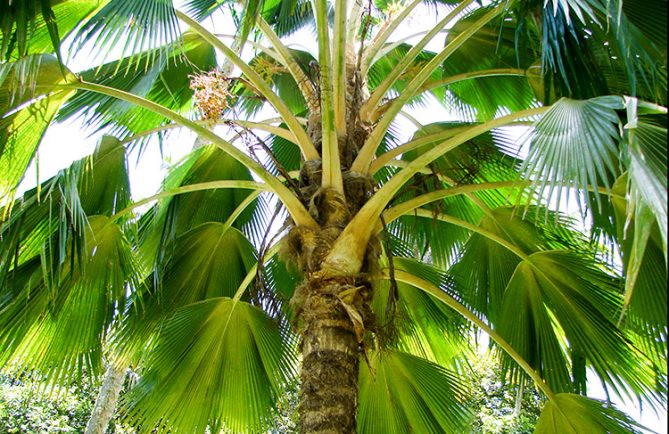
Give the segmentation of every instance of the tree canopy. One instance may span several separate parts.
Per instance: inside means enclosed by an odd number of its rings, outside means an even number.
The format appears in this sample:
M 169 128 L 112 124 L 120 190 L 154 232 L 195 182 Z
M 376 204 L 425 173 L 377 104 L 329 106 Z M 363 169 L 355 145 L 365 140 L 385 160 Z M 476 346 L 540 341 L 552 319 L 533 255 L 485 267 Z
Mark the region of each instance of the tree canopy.
M 51 386 L 108 372 L 86 432 L 103 431 L 114 409 L 124 422 L 142 432 L 264 432 L 271 426 L 287 389 L 299 384 L 300 433 L 468 432 L 474 419 L 467 382 L 476 336 L 486 334 L 511 386 L 539 392 L 545 401 L 535 433 L 639 433 L 644 427 L 606 401 L 588 397 L 590 376 L 596 377 L 610 396 L 635 399 L 660 412 L 667 406 L 667 160 L 666 1 L 608 0 L 381 1 L 170 0 L 3 0 L 0 6 L 0 363 L 7 372 L 43 376 Z M 16 192 L 50 125 L 75 118 L 101 138 L 94 152 L 21 194 Z M 130 152 L 146 158 L 147 147 L 191 146 L 175 140 L 178 128 L 198 135 L 191 153 L 169 167 L 159 192 L 148 198 L 133 197 L 128 167 Z M 403 22 L 425 5 L 436 20 L 411 38 L 392 38 Z M 428 101 L 441 103 L 450 113 L 449 120 L 425 123 L 405 111 Z M 313 52 L 284 43 L 286 36 L 309 29 L 316 43 Z M 90 68 L 74 72 L 67 65 L 71 54 L 91 51 Z M 137 372 L 137 382 L 116 402 L 125 369 Z M 397 120 L 404 116 L 416 126 L 411 138 L 402 140 Z M 236 27 L 222 35 L 210 24 L 226 15 Z M 517 125 L 529 130 L 521 139 L 508 131 Z

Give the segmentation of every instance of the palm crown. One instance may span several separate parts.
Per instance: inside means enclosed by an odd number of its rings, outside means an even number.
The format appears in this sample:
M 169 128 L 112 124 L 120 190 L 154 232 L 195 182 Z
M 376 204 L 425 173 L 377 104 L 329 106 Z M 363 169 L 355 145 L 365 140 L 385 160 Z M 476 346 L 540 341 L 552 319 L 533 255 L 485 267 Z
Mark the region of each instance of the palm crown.
M 538 388 L 546 399 L 536 432 L 631 432 L 641 427 L 607 403 L 587 397 L 586 371 L 593 372 L 612 395 L 637 398 L 655 408 L 666 406 L 667 259 L 666 28 L 666 2 L 583 0 L 443 1 L 430 4 L 438 23 L 408 42 L 390 36 L 423 2 L 265 2 L 185 1 L 178 9 L 165 0 L 119 1 L 32 0 L 2 3 L 0 85 L 0 195 L 4 201 L 0 231 L 0 358 L 8 370 L 38 370 L 54 384 L 81 375 L 99 375 L 105 364 L 119 373 L 132 366 L 140 379 L 122 399 L 118 411 L 143 431 L 202 432 L 257 432 L 268 428 L 282 392 L 299 376 L 301 432 L 466 432 L 471 415 L 459 376 L 466 374 L 473 333 L 485 332 L 498 353 L 510 381 Z M 106 131 L 95 152 L 17 198 L 14 193 L 50 124 L 79 115 L 91 129 Z M 191 154 L 171 167 L 157 195 L 138 201 L 131 200 L 126 159 L 128 148 L 153 146 L 156 136 L 169 146 L 174 128 L 186 128 L 200 136 Z M 395 122 L 408 106 L 421 103 L 429 95 L 445 105 L 458 120 L 420 125 L 410 140 L 398 140 Z M 71 48 L 93 45 L 103 53 L 121 49 L 122 55 L 74 75 L 59 54 L 66 38 Z M 309 25 L 317 36 L 318 56 L 285 45 L 281 38 Z M 232 15 L 238 27 L 232 39 L 212 33 L 201 23 L 223 11 Z M 567 194 L 580 206 L 577 219 L 559 212 Z M 525 140 L 518 140 L 505 126 L 533 125 Z M 277 117 L 259 121 L 257 114 L 269 106 Z M 425 49 L 434 38 L 445 39 L 440 51 Z

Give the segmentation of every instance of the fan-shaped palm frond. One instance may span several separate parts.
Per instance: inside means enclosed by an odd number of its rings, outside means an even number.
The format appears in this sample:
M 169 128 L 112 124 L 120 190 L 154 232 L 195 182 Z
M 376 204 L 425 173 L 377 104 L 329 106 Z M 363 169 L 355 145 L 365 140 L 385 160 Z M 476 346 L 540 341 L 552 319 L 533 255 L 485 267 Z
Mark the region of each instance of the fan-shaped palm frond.
M 549 111 L 535 126 L 528 156 L 523 166 L 523 170 L 528 178 L 533 178 L 540 196 L 546 198 L 547 203 L 554 199 L 558 208 L 561 202 L 562 186 L 556 180 L 568 181 L 568 185 L 585 192 L 593 190 L 597 205 L 601 202 L 598 188 L 602 185 L 608 194 L 618 171 L 619 118 L 615 111 L 623 108 L 621 99 L 617 97 L 603 97 L 581 101 L 562 99 L 552 106 Z
M 467 394 L 454 373 L 427 361 L 405 353 L 393 351 L 371 354 L 369 366 L 362 367 L 360 375 L 360 412 L 358 430 L 367 433 L 403 433 L 413 429 L 428 433 L 434 432 L 457 433 L 466 429 L 472 414 L 464 405 Z
M 460 257 L 450 271 L 454 277 L 463 301 L 475 311 L 481 313 L 493 323 L 500 317 L 499 311 L 506 288 L 514 270 L 524 256 L 542 250 L 568 248 L 582 249 L 585 243 L 576 234 L 560 229 L 556 229 L 549 225 L 540 225 L 537 219 L 533 225 L 531 218 L 525 220 L 511 208 L 497 208 L 485 215 L 478 223 L 479 232 L 471 234 L 461 251 Z M 550 217 L 566 226 L 570 225 L 568 220 L 557 216 Z
M 618 240 L 623 240 L 620 244 L 623 268 L 626 277 L 624 302 L 618 323 L 627 324 L 638 336 L 634 339 L 647 355 L 654 360 L 659 360 L 666 351 L 666 340 L 667 326 L 663 319 L 667 317 L 667 305 L 663 302 L 667 297 L 667 292 L 663 289 L 667 286 L 666 261 L 664 256 L 660 232 L 657 227 L 655 218 L 649 208 L 642 202 L 632 205 L 627 202 L 633 198 L 627 196 L 628 179 L 626 173 L 614 183 L 612 200 Z M 630 209 L 633 205 L 635 209 L 630 216 Z
M 234 17 L 238 27 L 238 40 L 245 41 L 251 31 L 253 31 L 256 20 L 261 14 L 265 7 L 265 0 L 247 0 L 241 3 L 239 10 L 239 15 Z M 201 21 L 210 16 L 215 12 L 227 7 L 231 10 L 235 8 L 235 3 L 225 0 L 188 0 L 185 4 L 187 12 L 197 20 Z
M 379 349 L 394 348 L 441 365 L 456 368 L 459 364 L 469 345 L 467 335 L 470 330 L 465 324 L 462 318 L 442 304 L 422 291 L 406 283 L 391 280 L 379 280 L 376 284 L 372 308 L 375 316 Z M 421 276 L 427 281 L 438 287 L 446 288 L 450 287 L 449 278 L 445 273 L 429 265 L 408 258 L 392 257 L 393 269 Z M 397 291 L 396 295 L 390 292 Z
M 192 76 L 209 71 L 216 66 L 215 54 L 211 46 L 198 36 L 192 33 L 185 33 L 182 37 L 181 45 L 169 44 L 164 47 L 135 54 L 137 61 L 143 62 L 156 55 L 155 50 L 164 50 L 165 54 L 145 68 L 139 68 L 133 65 L 130 57 L 122 58 L 82 72 L 80 76 L 85 80 L 127 91 L 162 105 L 178 112 L 191 112 L 193 92 L 190 86 Z M 108 96 L 91 92 L 80 92 L 67 103 L 59 113 L 57 119 L 61 121 L 73 116 L 83 116 L 87 124 L 98 129 L 109 127 L 123 134 L 135 134 L 158 127 L 167 123 L 167 119 L 157 114 Z
M 426 87 L 445 86 L 450 91 L 451 99 L 443 101 L 458 105 L 464 104 L 476 111 L 476 119 L 483 121 L 491 119 L 502 109 L 516 111 L 531 107 L 534 102 L 534 97 L 525 72 L 534 62 L 534 54 L 532 50 L 516 46 L 514 36 L 515 22 L 510 18 L 489 23 L 461 45 L 443 65 L 443 76 L 434 83 L 427 82 Z M 467 17 L 458 21 L 449 32 L 446 41 L 446 45 L 464 31 L 484 13 L 486 9 L 477 9 Z
M 71 253 L 76 256 L 84 250 L 87 215 L 105 215 L 110 216 L 128 204 L 130 197 L 124 150 L 113 137 L 104 137 L 92 156 L 78 161 L 38 187 L 27 192 L 17 202 L 15 208 L 9 211 L 11 204 L 2 210 L 9 217 L 0 225 L 1 269 L 6 272 L 19 265 L 44 253 L 44 249 L 53 242 L 54 251 L 44 258 L 50 261 L 41 265 L 52 275 L 66 262 L 66 252 L 69 245 L 73 245 Z
M 666 59 L 666 42 L 655 45 L 651 38 L 645 35 L 662 28 L 661 22 L 641 31 L 628 18 L 628 14 L 636 17 L 648 11 L 638 2 L 629 2 L 615 1 L 590 0 L 584 1 L 552 0 L 548 2 L 530 1 L 518 2 L 514 12 L 518 19 L 516 39 L 526 43 L 536 38 L 541 40 L 542 73 L 545 77 L 543 99 L 547 102 L 561 97 L 588 98 L 607 93 L 611 89 L 617 89 L 634 96 L 643 95 L 656 101 L 666 101 L 666 92 L 658 92 L 659 89 L 666 89 L 666 70 L 659 66 L 655 59 Z M 609 70 L 619 68 L 621 78 L 610 75 Z M 658 2 L 657 7 L 667 9 L 663 2 Z
M 234 189 L 221 189 L 217 190 L 204 190 L 176 195 L 162 200 L 157 206 L 144 216 L 146 223 L 143 228 L 142 237 L 148 243 L 147 250 L 159 252 L 176 237 L 201 224 L 209 222 L 226 223 L 236 210 L 251 194 L 250 190 Z M 195 150 L 171 170 L 164 181 L 164 190 L 169 191 L 173 189 L 190 185 L 225 180 L 236 180 L 251 181 L 252 177 L 248 169 L 217 148 L 210 146 L 206 146 Z M 253 207 L 241 210 L 242 216 L 234 221 L 234 227 L 240 229 L 252 219 Z
M 3 304 L 3 330 L 14 330 L 14 339 L 6 342 L 4 361 L 9 366 L 30 370 L 37 369 L 49 375 L 49 381 L 56 383 L 71 375 L 81 375 L 84 370 L 90 373 L 100 372 L 104 338 L 115 316 L 115 306 L 124 305 L 126 282 L 136 273 L 129 245 L 118 226 L 102 216 L 92 216 L 88 218 L 89 232 L 87 236 L 86 255 L 77 266 L 69 262 L 65 265 L 58 282 L 48 283 L 40 278 L 42 267 L 31 268 L 31 264 L 39 263 L 38 257 L 9 273 L 17 278 L 10 278 L 6 295 L 15 294 Z M 29 279 L 22 277 L 22 273 L 28 273 Z
M 287 36 L 308 25 L 313 25 L 314 21 L 312 7 L 312 2 L 303 0 L 292 0 L 287 2 L 275 0 L 265 1 L 263 6 L 262 15 L 267 22 L 273 26 L 279 36 Z
M 624 338 L 614 324 L 622 303 L 620 291 L 611 277 L 593 267 L 583 258 L 573 254 L 557 251 L 533 253 L 517 267 L 506 289 L 499 324 L 500 333 L 544 374 L 549 385 L 556 391 L 570 391 L 570 375 L 562 367 L 567 366 L 565 349 L 561 347 L 560 336 L 550 324 L 557 320 L 571 349 L 586 357 L 588 363 L 604 382 L 611 386 L 616 393 L 625 396 L 627 386 L 637 396 L 652 396 L 655 385 L 654 370 L 650 362 Z M 525 321 L 530 321 L 536 334 L 533 338 L 525 333 L 521 339 L 518 332 Z M 575 382 L 580 380 L 572 373 Z M 521 301 L 527 305 L 521 307 Z
M 244 302 L 225 298 L 213 298 L 197 303 L 188 305 L 174 312 L 161 328 L 144 361 L 146 368 L 139 382 L 123 402 L 130 419 L 142 423 L 143 432 L 149 432 L 156 427 L 159 432 L 205 432 L 208 426 L 233 432 L 258 432 L 269 423 L 276 397 L 294 372 L 295 356 L 291 345 L 277 325 L 259 309 Z
M 96 54 L 100 53 L 104 57 L 108 56 L 114 44 L 121 38 L 125 41 L 121 55 L 126 56 L 139 67 L 141 62 L 144 67 L 151 66 L 155 60 L 164 61 L 172 50 L 171 43 L 179 40 L 180 34 L 174 7 L 171 1 L 161 0 L 143 0 L 131 3 L 113 1 L 107 2 L 82 24 L 74 38 L 74 43 L 80 46 L 87 44 L 93 46 Z M 138 53 L 147 50 L 151 50 L 148 56 L 137 56 Z M 151 49 L 162 47 L 162 49 L 154 50 Z
M 129 243 L 118 224 L 108 217 L 130 200 L 124 150 L 114 138 L 105 138 L 91 158 L 75 162 L 69 169 L 44 183 L 41 200 L 37 190 L 27 192 L 1 227 L 2 240 L 0 244 L 1 258 L 0 267 L 3 271 L 3 290 L 0 322 L 9 335 L 2 340 L 4 359 L 10 368 L 37 369 L 49 374 L 50 382 L 56 383 L 74 374 L 95 374 L 101 369 L 102 347 L 110 327 L 116 316 L 116 308 L 125 304 L 127 285 L 134 285 L 138 269 Z
M 636 207 L 641 209 L 645 206 L 650 208 L 657 222 L 662 238 L 665 260 L 667 255 L 667 128 L 639 120 L 635 128 L 630 128 L 627 137 L 627 143 L 629 155 L 629 179 L 631 184 L 630 188 L 632 192 L 633 201 L 630 211 Z
M 548 402 L 542 411 L 540 418 L 535 429 L 535 433 L 542 434 L 563 433 L 598 432 L 617 433 L 621 434 L 628 433 L 640 433 L 642 427 L 627 416 L 608 403 L 573 394 L 557 394 L 555 400 Z

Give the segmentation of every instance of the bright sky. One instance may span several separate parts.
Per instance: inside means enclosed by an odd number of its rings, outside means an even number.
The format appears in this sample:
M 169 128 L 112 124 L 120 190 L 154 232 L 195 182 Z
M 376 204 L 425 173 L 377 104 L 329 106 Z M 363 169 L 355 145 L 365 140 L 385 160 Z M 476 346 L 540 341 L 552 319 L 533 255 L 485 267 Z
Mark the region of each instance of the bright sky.
M 101 134 L 90 136 L 82 129 L 80 121 L 73 121 L 67 123 L 53 126 L 48 130 L 39 151 L 40 180 L 44 180 L 52 176 L 59 170 L 66 167 L 74 161 L 92 152 Z M 151 195 L 158 191 L 165 172 L 165 167 L 157 143 L 148 146 L 138 165 L 136 153 L 129 158 L 129 166 L 133 198 L 137 200 Z M 667 408 L 658 416 L 650 409 L 642 409 L 634 402 L 622 402 L 614 398 L 615 405 L 647 427 L 660 434 L 667 434 Z M 394 40 L 409 36 L 438 22 L 433 9 L 423 8 L 416 11 L 394 35 Z M 194 140 L 194 135 L 186 131 L 173 134 L 164 149 L 166 158 L 174 162 L 189 152 Z M 440 104 L 430 100 L 425 108 L 407 110 L 410 114 L 424 124 L 454 119 Z M 315 39 L 311 32 L 302 31 L 294 34 L 288 40 L 288 44 L 307 49 L 316 54 Z M 588 377 L 589 396 L 605 400 L 606 396 L 598 380 L 593 376 Z M 404 118 L 398 121 L 401 136 L 407 139 L 412 135 L 416 128 L 408 119 Z M 233 26 L 228 22 L 216 19 L 216 23 L 210 20 L 207 24 L 209 28 L 221 33 L 228 33 Z M 23 191 L 36 185 L 35 165 L 31 166 L 19 190 Z M 68 65 L 76 72 L 90 66 L 89 60 L 81 55 Z M 443 46 L 444 35 L 436 37 L 427 49 L 437 50 Z M 265 113 L 260 113 L 259 118 L 273 117 Z M 414 38 L 410 42 L 415 42 L 420 38 Z M 304 41 L 315 41 L 306 45 Z M 524 132 L 518 131 L 518 137 Z

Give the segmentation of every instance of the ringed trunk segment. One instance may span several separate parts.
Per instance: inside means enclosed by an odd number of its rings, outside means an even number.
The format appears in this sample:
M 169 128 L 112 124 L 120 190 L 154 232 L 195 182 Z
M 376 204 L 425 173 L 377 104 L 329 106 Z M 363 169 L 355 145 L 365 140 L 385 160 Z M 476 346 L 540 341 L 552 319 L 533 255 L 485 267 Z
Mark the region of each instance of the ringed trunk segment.
M 354 325 L 344 304 L 341 294 L 355 289 L 350 280 L 344 278 L 323 280 L 316 278 L 308 281 L 300 290 L 305 293 L 302 311 L 300 315 L 302 356 L 301 385 L 299 412 L 301 424 L 301 433 L 308 434 L 347 434 L 356 432 L 356 422 L 358 394 L 359 346 Z M 363 297 L 358 296 L 360 302 Z

